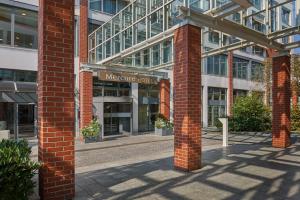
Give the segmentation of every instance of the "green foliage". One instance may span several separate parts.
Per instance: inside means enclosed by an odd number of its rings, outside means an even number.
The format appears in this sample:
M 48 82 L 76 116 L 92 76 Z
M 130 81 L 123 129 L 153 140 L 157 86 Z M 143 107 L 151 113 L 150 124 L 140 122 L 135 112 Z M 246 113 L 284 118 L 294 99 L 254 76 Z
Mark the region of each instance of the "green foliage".
M 0 143 L 0 200 L 24 200 L 28 199 L 28 196 L 32 194 L 35 184 L 32 179 L 36 172 L 40 168 L 40 164 L 32 161 L 30 159 L 31 148 L 29 147 L 27 142 L 23 140 L 18 142 L 10 140 L 2 140 Z
M 91 137 L 95 137 L 99 136 L 102 129 L 101 124 L 99 124 L 99 122 L 95 119 L 91 121 L 89 125 L 81 129 L 81 132 L 84 138 Z
M 155 127 L 159 129 L 163 129 L 164 128 L 169 129 L 173 129 L 174 124 L 171 122 L 161 114 L 159 114 L 155 122 Z
M 291 112 L 291 130 L 294 131 L 300 131 L 300 108 L 298 107 L 294 108 L 293 108 Z
M 234 131 L 266 131 L 271 129 L 271 113 L 268 107 L 264 105 L 261 99 L 258 95 L 254 94 L 252 94 L 249 96 L 241 97 L 237 98 L 237 99 L 233 107 L 233 116 L 230 120 L 229 125 L 230 129 Z

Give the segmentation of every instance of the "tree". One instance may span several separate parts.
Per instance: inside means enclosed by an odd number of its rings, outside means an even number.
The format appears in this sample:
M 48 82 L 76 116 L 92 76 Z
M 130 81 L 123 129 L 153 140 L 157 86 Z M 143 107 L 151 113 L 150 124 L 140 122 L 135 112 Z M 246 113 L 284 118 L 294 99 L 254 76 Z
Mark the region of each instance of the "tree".
M 265 131 L 270 130 L 271 126 L 271 113 L 269 108 L 265 105 L 264 104 L 260 96 L 259 96 L 255 94 L 251 94 L 251 95 L 243 97 L 238 97 L 233 107 L 233 116 L 230 121 L 230 125 L 232 130 L 237 131 Z

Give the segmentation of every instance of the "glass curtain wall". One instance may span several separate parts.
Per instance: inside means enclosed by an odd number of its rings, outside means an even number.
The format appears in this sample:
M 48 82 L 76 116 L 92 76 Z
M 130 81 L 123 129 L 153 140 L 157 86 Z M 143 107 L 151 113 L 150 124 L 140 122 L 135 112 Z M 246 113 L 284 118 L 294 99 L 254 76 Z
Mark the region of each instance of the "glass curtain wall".
M 38 23 L 37 12 L 29 10 L 19 8 L 11 7 L 0 4 L 0 44 L 8 45 L 18 47 L 34 49 L 37 49 L 37 29 Z

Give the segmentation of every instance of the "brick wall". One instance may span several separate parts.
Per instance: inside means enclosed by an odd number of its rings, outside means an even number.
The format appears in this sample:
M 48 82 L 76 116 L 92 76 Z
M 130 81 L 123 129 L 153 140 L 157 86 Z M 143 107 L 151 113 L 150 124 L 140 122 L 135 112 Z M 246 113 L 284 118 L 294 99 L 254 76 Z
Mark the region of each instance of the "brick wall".
M 233 99 L 233 54 L 234 53 L 230 52 L 228 54 L 228 60 L 227 58 L 228 66 L 228 94 L 229 92 L 228 97 L 229 97 L 228 102 L 228 109 L 227 107 L 228 111 L 228 116 L 232 116 Z
M 273 115 L 272 130 L 273 146 L 275 147 L 284 148 L 290 145 L 290 91 L 291 87 L 290 74 L 290 56 L 285 56 L 273 57 L 273 85 L 272 89 L 273 105 L 272 113 Z
M 39 31 L 38 35 L 39 41 L 38 68 L 38 112 L 39 134 L 39 150 L 38 154 L 39 160 L 44 164 L 39 173 L 39 182 L 40 198 L 46 200 L 51 199 L 55 200 L 66 199 L 73 199 L 75 189 L 74 178 L 74 128 L 75 119 L 74 110 L 74 0 L 40 0 L 39 11 Z
M 160 90 L 159 95 L 160 100 L 159 109 L 160 113 L 168 119 L 170 119 L 170 81 L 166 79 L 162 79 L 161 81 L 160 79 L 159 86 Z
M 93 89 L 93 75 L 92 71 L 82 70 L 84 71 L 80 71 L 80 74 L 79 74 L 81 82 L 80 86 L 80 128 L 82 128 L 86 126 L 90 123 L 93 118 L 93 93 L 92 95 Z
M 175 56 L 174 73 L 174 123 L 175 139 L 174 162 L 175 168 L 187 171 L 198 169 L 201 165 L 201 29 L 191 25 L 185 25 L 175 30 L 174 43 Z

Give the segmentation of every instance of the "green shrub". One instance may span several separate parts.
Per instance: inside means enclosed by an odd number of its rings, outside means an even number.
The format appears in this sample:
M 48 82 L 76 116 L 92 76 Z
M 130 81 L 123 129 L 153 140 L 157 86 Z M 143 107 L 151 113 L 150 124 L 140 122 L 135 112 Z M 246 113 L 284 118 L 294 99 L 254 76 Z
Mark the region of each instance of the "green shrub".
M 27 142 L 22 140 L 23 141 L 2 140 L 0 143 L 0 200 L 24 200 L 28 199 L 28 196 L 32 194 L 35 184 L 32 179 L 35 174 L 40 167 L 40 164 L 32 161 L 30 159 L 31 148 L 29 147 Z
M 300 131 L 300 108 L 298 107 L 294 108 L 291 111 L 291 130 L 294 131 Z
M 83 128 L 82 128 L 81 132 L 84 138 L 91 137 L 96 137 L 100 135 L 100 132 L 102 128 L 100 123 L 95 119 L 91 121 L 89 125 Z
M 159 129 L 165 128 L 169 129 L 173 129 L 174 124 L 164 116 L 161 114 L 159 114 L 156 119 L 155 123 L 155 127 Z
M 251 95 L 237 98 L 235 103 L 233 107 L 233 116 L 230 120 L 229 125 L 231 130 L 236 131 L 266 131 L 271 129 L 271 113 L 268 107 L 264 105 L 261 99 L 258 95 L 253 94 Z

